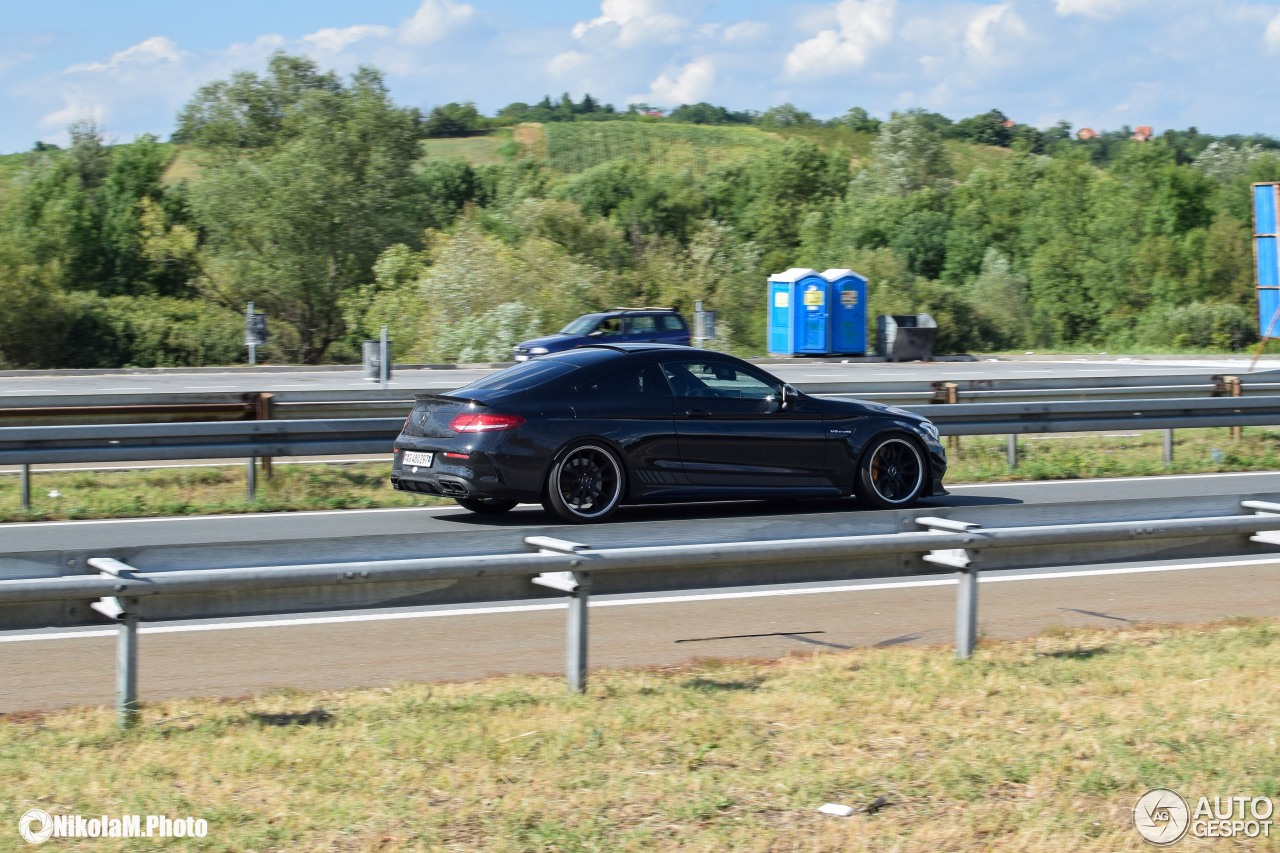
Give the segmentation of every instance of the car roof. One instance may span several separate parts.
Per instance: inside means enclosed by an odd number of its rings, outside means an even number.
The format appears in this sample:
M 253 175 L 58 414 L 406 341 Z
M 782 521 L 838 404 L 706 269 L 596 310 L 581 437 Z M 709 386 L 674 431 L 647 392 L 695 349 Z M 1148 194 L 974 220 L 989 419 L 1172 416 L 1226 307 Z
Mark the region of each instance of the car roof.
M 643 307 L 641 308 L 617 308 L 593 313 L 606 317 L 625 316 L 639 314 L 665 314 L 674 315 L 678 313 L 674 308 L 652 307 Z
M 625 353 L 631 353 L 657 350 L 680 351 L 694 351 L 709 352 L 688 346 L 647 342 L 621 342 L 617 343 L 593 343 L 581 345 L 568 352 L 576 350 L 610 350 Z

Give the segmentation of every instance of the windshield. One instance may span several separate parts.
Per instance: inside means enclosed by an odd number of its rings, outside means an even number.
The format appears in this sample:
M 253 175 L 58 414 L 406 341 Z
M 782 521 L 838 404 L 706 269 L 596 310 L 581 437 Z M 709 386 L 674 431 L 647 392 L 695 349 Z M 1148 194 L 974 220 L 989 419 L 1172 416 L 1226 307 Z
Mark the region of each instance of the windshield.
M 559 360 L 539 359 L 522 362 L 494 373 L 450 393 L 449 396 L 465 397 L 467 392 L 479 390 L 521 390 L 535 386 L 549 380 L 576 370 L 578 365 Z
M 599 314 L 588 314 L 573 320 L 560 330 L 560 334 L 577 335 L 586 335 L 595 329 L 600 320 L 605 315 Z

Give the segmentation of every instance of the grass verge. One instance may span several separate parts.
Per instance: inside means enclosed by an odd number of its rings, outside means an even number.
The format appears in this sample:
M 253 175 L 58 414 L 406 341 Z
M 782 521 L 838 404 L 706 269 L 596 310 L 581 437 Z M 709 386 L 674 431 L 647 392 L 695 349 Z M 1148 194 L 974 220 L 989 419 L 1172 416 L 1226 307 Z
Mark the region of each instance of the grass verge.
M 166 849 L 254 850 L 679 851 L 1034 851 L 1147 849 L 1130 822 L 1135 799 L 1151 787 L 1170 787 L 1186 796 L 1280 796 L 1274 663 L 1280 656 L 1280 621 L 1234 620 L 1207 626 L 1058 631 L 1018 642 L 984 643 L 970 662 L 956 662 L 948 648 L 908 647 L 823 653 L 762 663 L 715 662 L 665 670 L 599 672 L 587 696 L 566 694 L 560 677 L 501 677 L 478 683 L 415 685 L 315 694 L 278 693 L 249 700 L 188 700 L 147 705 L 138 728 L 121 732 L 105 708 L 0 717 L 0 826 L 12 828 L 26 808 L 89 816 L 131 814 L 203 817 L 210 825 L 207 839 L 166 842 Z M 826 801 L 863 808 L 850 818 L 827 817 L 816 811 Z M 80 849 L 124 850 L 131 843 L 96 839 Z M 1249 849 L 1280 849 L 1274 836 Z
M 88 519 L 177 515 L 420 506 L 432 504 L 454 505 L 452 501 L 392 491 L 388 482 L 389 462 L 383 463 L 276 465 L 271 479 L 259 475 L 256 500 L 246 501 L 244 464 L 203 468 L 174 468 L 108 472 L 36 470 L 32 478 L 32 509 L 22 511 L 18 476 L 0 476 L 0 522 Z M 1240 471 L 1280 470 L 1280 430 L 1248 428 L 1236 442 L 1228 429 L 1177 430 L 1173 466 L 1163 465 L 1161 432 L 1019 437 L 1019 466 L 1008 469 L 1005 437 L 961 437 L 958 450 L 951 449 L 947 483 L 1069 479 Z

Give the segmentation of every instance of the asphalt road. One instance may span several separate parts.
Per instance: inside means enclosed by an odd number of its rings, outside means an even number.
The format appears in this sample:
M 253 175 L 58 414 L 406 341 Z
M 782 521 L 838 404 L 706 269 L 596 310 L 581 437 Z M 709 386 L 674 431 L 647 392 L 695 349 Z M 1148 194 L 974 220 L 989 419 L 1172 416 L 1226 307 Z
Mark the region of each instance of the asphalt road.
M 482 546 L 498 550 L 519 545 L 527 535 L 553 535 L 606 547 L 672 542 L 713 541 L 720 537 L 755 538 L 870 532 L 890 514 L 855 510 L 848 501 L 803 502 L 788 508 L 775 503 L 749 502 L 623 507 L 608 525 L 565 526 L 535 505 L 523 505 L 500 517 L 480 516 L 455 507 L 437 506 L 417 508 L 256 514 L 114 520 L 0 524 L 0 553 L 141 547 L 177 544 L 274 542 L 284 540 L 331 539 L 383 536 L 463 537 L 467 547 Z M 1132 478 L 946 485 L 951 494 L 921 502 L 922 507 L 1000 506 L 1014 504 L 1043 507 L 1046 519 L 1063 514 L 1053 507 L 1072 504 L 1071 517 L 1110 501 L 1139 501 L 1179 495 L 1280 496 L 1280 471 L 1231 474 L 1179 475 Z
M 929 380 L 938 381 L 1003 378 L 1060 378 L 1067 377 L 1246 373 L 1250 367 L 1249 358 L 1184 359 L 1156 358 L 1060 357 L 962 361 L 896 363 L 792 359 L 768 361 L 766 368 L 788 382 Z M 323 370 L 254 368 L 207 369 L 189 372 L 148 370 L 81 372 L 0 372 L 0 404 L 5 396 L 167 393 L 176 392 L 270 392 L 320 390 L 366 390 L 379 387 L 356 368 Z M 410 390 L 426 387 L 458 387 L 490 372 L 492 368 L 460 367 L 452 368 L 395 370 L 389 388 Z M 1280 360 L 1273 358 L 1262 360 L 1255 371 L 1280 370 Z
M 523 602 L 210 620 L 143 626 L 140 691 L 144 698 L 245 695 L 281 687 L 324 689 L 417 680 L 473 679 L 500 672 L 559 672 L 563 664 L 564 604 L 544 599 Z M 706 657 L 763 658 L 852 647 L 950 643 L 954 629 L 954 589 L 948 576 L 593 597 L 590 662 L 596 667 L 675 665 Z M 1235 615 L 1275 616 L 1280 610 L 1280 563 L 1268 556 L 1235 559 L 985 573 L 980 596 L 980 632 L 991 638 L 1026 636 L 1056 625 L 1122 626 L 1145 622 L 1193 622 Z M 473 548 L 476 536 L 496 548 L 516 547 L 528 534 L 565 535 L 539 508 L 520 508 L 497 521 L 450 509 L 390 510 L 155 520 L 41 523 L 0 526 L 3 552 L 86 547 L 115 548 L 211 542 L 240 543 L 251 553 L 257 543 L 291 539 L 413 535 L 446 551 L 456 539 Z M 0 633 L 0 712 L 112 702 L 115 628 L 95 627 Z M 578 540 L 601 546 L 666 542 L 868 531 L 891 514 L 850 512 L 848 506 L 826 505 L 816 511 L 782 512 L 762 503 L 628 509 L 613 524 L 571 529 Z M 1153 500 L 1172 495 L 1280 495 L 1280 473 L 1038 483 L 955 486 L 937 505 L 961 508 L 1020 504 L 1048 517 L 1106 517 L 1109 500 Z

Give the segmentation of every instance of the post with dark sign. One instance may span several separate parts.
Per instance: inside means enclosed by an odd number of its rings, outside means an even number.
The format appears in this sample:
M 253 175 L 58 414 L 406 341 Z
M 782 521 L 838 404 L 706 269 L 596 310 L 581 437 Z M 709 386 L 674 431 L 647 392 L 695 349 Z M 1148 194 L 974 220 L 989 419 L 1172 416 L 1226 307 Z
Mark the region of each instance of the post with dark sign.
M 245 343 L 249 351 L 249 366 L 256 366 L 256 348 L 268 343 L 268 337 L 265 314 L 254 311 L 254 303 L 249 301 L 245 315 Z
M 380 387 L 384 389 L 388 387 L 389 374 L 388 355 L 388 347 L 387 326 L 383 325 L 381 328 L 379 354 L 379 371 Z

